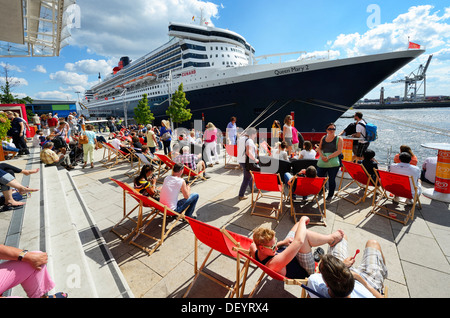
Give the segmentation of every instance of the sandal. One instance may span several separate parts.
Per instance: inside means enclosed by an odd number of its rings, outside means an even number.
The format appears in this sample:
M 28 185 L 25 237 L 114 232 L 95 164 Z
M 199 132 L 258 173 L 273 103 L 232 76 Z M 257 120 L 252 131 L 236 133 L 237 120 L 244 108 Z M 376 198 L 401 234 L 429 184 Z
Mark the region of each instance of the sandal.
M 26 205 L 12 205 L 10 202 L 9 204 L 5 204 L 0 210 L 0 212 L 4 212 L 18 209 L 23 207 Z
M 314 251 L 313 255 L 314 259 L 315 262 L 319 262 L 321 259 L 321 258 L 324 254 L 324 250 L 320 247 L 319 247 Z

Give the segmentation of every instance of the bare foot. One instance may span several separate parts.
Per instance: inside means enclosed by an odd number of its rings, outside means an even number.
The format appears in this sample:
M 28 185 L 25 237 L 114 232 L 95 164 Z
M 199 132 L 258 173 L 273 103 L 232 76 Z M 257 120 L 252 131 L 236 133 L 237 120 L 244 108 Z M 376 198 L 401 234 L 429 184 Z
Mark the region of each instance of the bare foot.
M 13 206 L 13 207 L 16 206 L 21 206 L 25 205 L 25 202 L 19 202 L 14 200 L 10 200 L 6 202 L 5 201 L 6 205 Z
M 329 243 L 330 247 L 332 247 L 334 246 L 343 239 L 345 234 L 344 233 L 343 231 L 339 229 L 335 232 L 331 234 L 330 234 L 332 238 Z
M 23 195 L 28 193 L 35 192 L 39 191 L 39 189 L 32 189 L 27 187 L 23 187 L 19 189 L 17 189 L 18 192 Z
M 34 174 L 38 172 L 39 172 L 39 168 L 35 168 L 37 169 L 29 170 L 22 170 L 22 173 L 25 175 L 29 175 Z

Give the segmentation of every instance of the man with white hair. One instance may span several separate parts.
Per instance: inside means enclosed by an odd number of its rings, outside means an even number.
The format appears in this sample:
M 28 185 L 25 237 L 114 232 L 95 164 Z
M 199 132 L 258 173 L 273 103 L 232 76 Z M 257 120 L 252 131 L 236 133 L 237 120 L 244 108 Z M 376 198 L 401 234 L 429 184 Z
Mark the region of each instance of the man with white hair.
M 205 172 L 206 166 L 205 162 L 201 159 L 202 155 L 200 152 L 198 155 L 192 154 L 190 152 L 190 148 L 189 146 L 186 146 L 182 147 L 180 155 L 177 156 L 172 160 L 176 163 L 184 164 L 185 165 L 189 168 L 197 173 L 204 171 L 202 176 L 209 180 L 209 176 L 208 175 L 207 177 Z

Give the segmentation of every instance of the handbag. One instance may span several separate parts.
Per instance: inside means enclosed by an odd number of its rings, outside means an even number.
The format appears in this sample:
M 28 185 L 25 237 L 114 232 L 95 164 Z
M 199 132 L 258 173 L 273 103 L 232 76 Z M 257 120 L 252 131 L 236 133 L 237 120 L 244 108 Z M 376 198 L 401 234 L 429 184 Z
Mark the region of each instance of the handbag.
M 161 137 L 161 140 L 164 141 L 165 141 L 169 140 L 171 136 L 170 132 L 168 132 L 164 133 Z
M 87 135 L 81 135 L 79 138 L 79 143 L 81 144 L 85 144 L 89 143 L 89 140 Z

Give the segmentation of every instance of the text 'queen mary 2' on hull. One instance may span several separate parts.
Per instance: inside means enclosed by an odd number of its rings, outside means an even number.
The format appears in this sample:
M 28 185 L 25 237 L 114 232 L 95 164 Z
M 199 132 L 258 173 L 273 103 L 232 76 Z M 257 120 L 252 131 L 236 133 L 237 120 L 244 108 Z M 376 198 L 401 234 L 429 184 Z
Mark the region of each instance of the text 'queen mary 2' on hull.
M 274 119 L 282 121 L 286 115 L 295 112 L 295 125 L 301 132 L 323 131 L 326 124 L 335 121 L 349 108 L 384 80 L 423 53 L 424 50 L 417 49 L 334 60 L 301 60 L 272 64 L 253 64 L 254 50 L 243 37 L 231 31 L 208 26 L 170 23 L 169 28 L 170 40 L 164 45 L 131 63 L 123 59 L 113 73 L 86 93 L 87 106 L 91 116 L 123 116 L 125 108 L 129 119 L 133 117 L 135 108 L 144 93 L 148 95 L 150 109 L 156 117 L 156 125 L 165 117 L 170 97 L 182 82 L 193 115 L 190 123 L 186 122 L 181 126 L 191 128 L 195 119 L 213 123 L 219 128 L 224 130 L 231 116 L 237 116 L 238 126 L 245 128 L 251 124 L 257 124 L 259 128 L 270 128 Z

